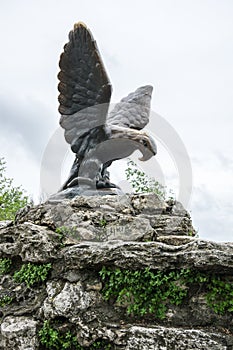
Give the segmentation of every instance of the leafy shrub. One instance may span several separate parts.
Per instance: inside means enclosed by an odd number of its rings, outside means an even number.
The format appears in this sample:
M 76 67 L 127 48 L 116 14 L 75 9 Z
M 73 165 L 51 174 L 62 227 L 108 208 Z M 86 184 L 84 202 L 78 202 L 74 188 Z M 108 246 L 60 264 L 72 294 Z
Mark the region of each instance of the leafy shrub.
M 127 163 L 127 167 L 125 171 L 127 180 L 128 180 L 135 191 L 137 193 L 144 193 L 153 192 L 163 199 L 165 199 L 166 195 L 166 191 L 164 186 L 162 185 L 152 177 L 149 177 L 145 172 L 140 169 L 139 168 L 136 163 L 129 159 Z
M 20 186 L 16 187 L 13 186 L 13 179 L 11 178 L 7 178 L 5 175 L 6 168 L 5 165 L 6 164 L 3 158 L 0 158 L 0 220 L 13 220 L 15 217 L 15 215 L 19 209 L 24 207 L 28 204 L 30 204 L 30 201 L 28 197 L 24 193 L 24 191 Z

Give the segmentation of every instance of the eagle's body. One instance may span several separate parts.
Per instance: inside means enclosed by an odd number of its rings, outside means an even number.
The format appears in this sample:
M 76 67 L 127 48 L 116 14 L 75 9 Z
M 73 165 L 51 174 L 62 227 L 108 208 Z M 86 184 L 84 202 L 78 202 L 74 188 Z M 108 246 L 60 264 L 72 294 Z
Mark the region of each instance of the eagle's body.
M 121 159 L 129 156 L 138 148 L 143 154 L 142 160 L 147 160 L 156 154 L 156 146 L 152 138 L 141 130 L 149 121 L 152 87 L 148 85 L 140 88 L 123 99 L 114 107 L 112 111 L 108 113 L 112 88 L 105 70 L 97 47 L 91 33 L 83 23 L 77 23 L 69 35 L 69 41 L 65 46 L 59 62 L 60 70 L 58 77 L 60 81 L 58 87 L 60 94 L 58 99 L 60 103 L 59 110 L 61 114 L 60 124 L 65 130 L 65 137 L 76 157 L 68 179 L 61 189 L 80 185 L 82 181 L 86 183 L 95 184 L 97 188 L 116 187 L 110 181 L 107 169 L 114 160 Z

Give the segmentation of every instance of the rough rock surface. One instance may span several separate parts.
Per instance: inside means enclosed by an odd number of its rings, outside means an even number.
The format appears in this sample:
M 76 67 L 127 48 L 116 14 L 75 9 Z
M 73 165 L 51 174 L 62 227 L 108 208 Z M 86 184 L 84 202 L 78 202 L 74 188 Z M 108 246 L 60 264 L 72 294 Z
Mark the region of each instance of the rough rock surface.
M 151 315 L 138 316 L 128 315 L 124 305 L 119 305 L 113 301 L 105 301 L 101 293 L 103 286 L 99 273 L 103 266 L 135 270 L 149 267 L 153 270 L 169 270 L 189 268 L 195 271 L 216 273 L 232 280 L 233 266 L 233 243 L 217 243 L 198 239 L 192 225 L 190 217 L 179 202 L 163 202 L 155 194 L 96 197 L 77 197 L 73 199 L 60 201 L 54 200 L 19 212 L 15 223 L 7 222 L 0 226 L 0 259 L 9 258 L 14 262 L 9 271 L 1 275 L 0 302 L 7 296 L 11 297 L 11 303 L 3 303 L 0 310 L 1 318 L 0 349 L 41 350 L 46 348 L 41 345 L 38 333 L 45 320 L 49 320 L 60 327 L 70 330 L 76 335 L 80 345 L 87 349 L 96 339 L 104 339 L 110 342 L 113 349 L 150 349 L 168 350 L 179 349 L 233 349 L 233 318 L 230 312 L 220 315 L 207 306 L 204 290 L 193 290 L 182 305 L 169 305 L 165 318 L 161 320 Z M 45 282 L 29 287 L 24 283 L 17 283 L 12 276 L 23 264 L 28 262 L 40 264 L 51 263 L 52 267 L 49 277 Z

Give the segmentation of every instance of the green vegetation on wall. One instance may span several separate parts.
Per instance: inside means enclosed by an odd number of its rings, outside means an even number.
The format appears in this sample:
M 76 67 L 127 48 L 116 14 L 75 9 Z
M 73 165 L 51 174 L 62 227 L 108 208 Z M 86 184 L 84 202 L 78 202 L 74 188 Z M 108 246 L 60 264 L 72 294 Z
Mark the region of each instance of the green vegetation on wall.
M 49 272 L 50 271 L 52 267 L 50 263 L 38 265 L 30 263 L 26 263 L 28 264 L 23 264 L 20 270 L 15 272 L 13 276 L 14 280 L 19 283 L 23 283 L 24 282 L 29 287 L 37 283 L 43 282 L 47 279 Z
M 39 336 L 40 342 L 46 349 L 55 350 L 66 350 L 64 349 L 73 350 L 108 350 L 112 349 L 111 345 L 104 340 L 99 340 L 95 341 L 92 345 L 88 347 L 84 347 L 79 344 L 75 335 L 70 331 L 63 333 L 56 329 L 51 326 L 49 321 L 47 319 L 43 325 L 39 332 Z
M 0 260 L 0 276 L 5 274 L 8 273 L 11 267 L 12 263 L 11 259 L 7 258 L 3 258 L 1 259 Z
M 11 296 L 7 295 L 2 295 L 4 296 L 0 296 L 0 307 L 3 307 L 12 303 L 13 299 Z
M 121 268 L 112 269 L 103 267 L 100 273 L 101 278 L 104 283 L 104 287 L 102 291 L 103 295 L 106 300 L 113 298 L 116 304 L 126 307 L 127 313 L 142 316 L 146 314 L 152 314 L 156 317 L 162 319 L 166 317 L 167 308 L 169 304 L 177 305 L 181 305 L 188 293 L 191 285 L 197 284 L 201 288 L 206 291 L 206 298 L 208 306 L 212 308 L 216 313 L 223 314 L 227 312 L 233 312 L 233 282 L 226 281 L 223 277 L 193 271 L 189 269 L 185 269 L 169 271 L 152 271 L 148 268 L 136 271 L 120 269 Z

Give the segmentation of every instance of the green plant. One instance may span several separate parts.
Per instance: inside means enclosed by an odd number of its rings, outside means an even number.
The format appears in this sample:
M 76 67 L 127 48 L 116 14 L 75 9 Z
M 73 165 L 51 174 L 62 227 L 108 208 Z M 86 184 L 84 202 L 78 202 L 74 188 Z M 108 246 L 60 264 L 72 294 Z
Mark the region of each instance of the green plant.
M 216 313 L 224 315 L 227 312 L 233 312 L 233 283 L 224 280 L 218 276 L 213 276 L 210 280 L 208 284 L 207 303 Z
M 144 193 L 153 192 L 163 199 L 165 199 L 166 195 L 166 192 L 165 187 L 153 178 L 148 176 L 145 172 L 140 169 L 139 168 L 136 163 L 129 159 L 127 162 L 127 166 L 128 166 L 125 171 L 127 180 L 128 180 L 135 191 L 137 193 L 141 192 Z
M 99 225 L 104 228 L 106 227 L 107 223 L 106 219 L 104 218 L 103 218 L 99 221 Z
M 226 281 L 223 277 L 217 276 L 214 274 L 210 274 L 193 271 L 189 269 L 185 269 L 169 271 L 152 271 L 148 268 L 143 270 L 135 271 L 120 269 L 112 269 L 103 267 L 100 273 L 101 278 L 104 283 L 104 287 L 102 291 L 103 295 L 106 300 L 113 298 L 117 304 L 125 306 L 129 314 L 141 315 L 152 314 L 161 319 L 165 318 L 167 308 L 167 304 L 180 305 L 188 294 L 191 285 L 199 285 L 199 289 L 205 290 L 207 304 L 218 314 L 223 314 L 226 312 L 233 312 L 233 282 Z
M 74 336 L 69 332 L 66 333 L 62 335 L 59 331 L 51 327 L 49 322 L 50 321 L 46 320 L 43 325 L 39 332 L 39 336 L 41 344 L 45 346 L 46 349 L 70 349 L 75 346 L 78 350 L 78 343 L 76 337 Z
M 0 276 L 5 274 L 8 273 L 11 267 L 12 263 L 11 259 L 6 258 L 2 258 L 1 260 L 0 258 Z
M 63 236 L 68 235 L 75 235 L 76 233 L 77 227 L 75 226 L 70 227 L 66 226 L 60 226 L 62 227 L 57 227 L 55 231 L 57 233 Z
M 111 350 L 112 348 L 111 344 L 106 341 L 102 340 L 98 340 L 100 341 L 95 341 L 89 348 L 89 350 L 98 350 L 96 349 L 103 350 Z M 86 348 L 82 347 L 83 350 Z
M 48 274 L 51 269 L 51 263 L 38 265 L 30 263 L 26 263 L 28 264 L 23 264 L 20 270 L 15 272 L 13 276 L 14 280 L 19 283 L 20 283 L 24 282 L 29 287 L 37 283 L 44 282 L 47 278 Z
M 75 236 L 77 239 L 77 227 L 75 226 L 71 227 L 65 226 L 60 226 L 62 227 L 57 227 L 55 231 L 59 236 L 59 237 L 62 242 L 62 239 L 66 236 Z
M 0 307 L 3 307 L 10 304 L 13 300 L 13 298 L 7 295 L 3 295 L 5 296 L 0 297 Z
M 93 350 L 97 349 L 106 350 L 111 350 L 111 345 L 105 341 L 101 340 L 98 340 L 93 343 L 90 347 L 84 347 L 80 345 L 79 344 L 77 340 L 76 336 L 69 331 L 62 333 L 61 331 L 57 330 L 51 326 L 49 321 L 47 320 L 46 320 L 43 325 L 39 332 L 39 337 L 41 344 L 45 346 L 46 349 L 57 350 L 55 349 L 63 350 L 67 349 L 82 350 Z
M 15 215 L 19 209 L 24 207 L 28 204 L 32 204 L 28 197 L 24 194 L 24 190 L 20 186 L 16 187 L 13 186 L 13 178 L 7 178 L 5 175 L 6 168 L 4 159 L 0 157 L 0 220 L 13 220 L 15 217 Z
M 185 284 L 185 280 L 187 276 L 186 270 L 165 272 L 160 271 L 152 272 L 148 267 L 143 270 L 136 271 L 117 269 L 114 270 L 103 267 L 99 274 L 105 284 L 104 288 L 102 292 L 105 299 L 108 300 L 113 296 L 118 304 L 126 306 L 128 314 L 144 315 L 149 313 L 152 314 L 159 318 L 164 318 L 167 304 L 172 304 L 179 305 L 187 295 L 187 288 Z

